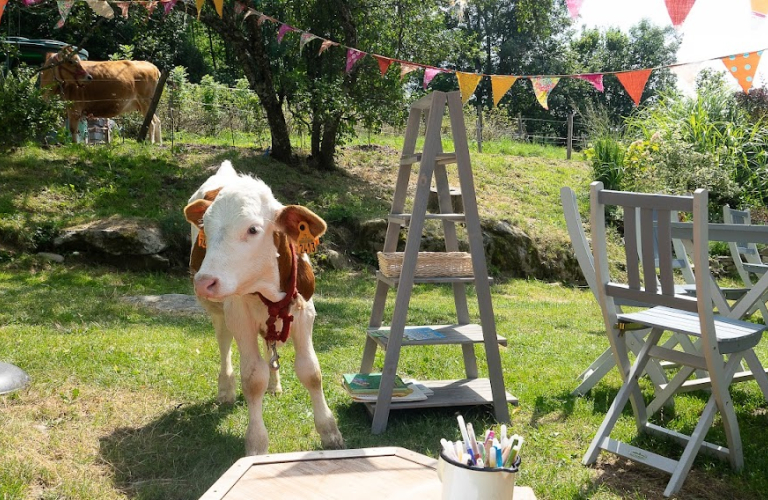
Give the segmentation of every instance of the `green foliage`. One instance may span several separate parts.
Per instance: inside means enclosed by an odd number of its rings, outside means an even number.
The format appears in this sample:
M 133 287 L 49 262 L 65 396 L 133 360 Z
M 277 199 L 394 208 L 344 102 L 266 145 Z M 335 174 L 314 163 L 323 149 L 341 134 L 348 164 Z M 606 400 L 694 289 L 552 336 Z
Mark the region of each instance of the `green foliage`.
M 46 134 L 53 129 L 60 118 L 63 106 L 60 100 L 53 96 L 49 99 L 45 98 L 36 84 L 37 73 L 32 68 L 21 67 L 4 75 L 0 75 L 0 149 L 6 149 L 22 145 L 31 141 L 42 142 Z
M 624 147 L 619 140 L 613 137 L 607 136 L 596 138 L 592 143 L 591 147 L 585 150 L 585 156 L 592 166 L 593 175 L 593 179 L 604 183 L 605 189 L 620 190 L 624 184 L 624 162 L 625 154 Z

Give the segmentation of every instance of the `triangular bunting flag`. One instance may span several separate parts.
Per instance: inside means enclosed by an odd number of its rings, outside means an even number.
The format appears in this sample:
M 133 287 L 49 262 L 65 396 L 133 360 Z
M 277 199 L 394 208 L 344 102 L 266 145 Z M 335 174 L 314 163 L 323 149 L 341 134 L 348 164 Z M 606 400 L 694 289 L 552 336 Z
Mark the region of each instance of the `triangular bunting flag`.
M 43 1 L 44 0 L 22 0 L 23 5 L 27 7 L 37 4 Z
M 425 69 L 423 81 L 423 89 L 426 90 L 429 84 L 436 75 L 444 71 L 438 68 L 429 67 Z
M 265 21 L 269 20 L 270 21 L 274 21 L 274 19 L 264 14 L 260 14 L 258 19 L 257 21 L 257 25 L 262 25 Z
M 147 10 L 148 14 L 148 18 L 151 16 L 155 9 L 157 5 L 157 1 L 149 1 L 145 6 Z
M 492 75 L 491 78 L 492 93 L 494 102 L 494 106 L 497 106 L 501 99 L 516 81 L 519 77 L 504 75 Z
M 57 3 L 58 8 L 61 18 L 56 24 L 56 28 L 60 28 L 64 26 L 65 21 L 69 14 L 74 3 L 74 0 L 58 0 Z
M 116 5 L 121 9 L 121 13 L 122 17 L 127 19 L 128 17 L 128 13 L 131 2 L 127 1 L 123 1 L 125 2 L 116 2 Z
M 8 0 L 0 0 L 0 20 L 1 20 Z
M 196 0 L 196 7 L 198 14 L 198 21 L 200 20 L 200 16 L 202 8 L 205 2 L 205 0 Z
M 317 38 L 315 35 L 307 32 L 303 32 L 301 35 L 300 40 L 300 56 L 304 46 L 309 42 Z
M 582 5 L 584 0 L 566 0 L 568 10 L 571 18 L 575 20 L 578 16 Z
M 367 53 L 352 48 L 348 48 L 347 53 L 346 68 L 346 72 L 349 73 L 356 62 L 364 57 Z
M 676 75 L 679 83 L 683 90 L 687 90 L 692 93 L 695 93 L 696 89 L 695 81 L 701 68 L 701 63 L 690 63 L 671 67 L 670 71 Z
M 281 24 L 277 34 L 277 39 L 278 43 L 282 43 L 281 42 L 286 33 L 293 31 L 296 31 L 296 29 L 288 25 L 283 23 L 284 24 Z
M 171 0 L 163 2 L 164 12 L 166 16 L 172 11 L 174 7 L 177 2 L 177 0 Z
M 221 19 L 222 17 L 223 19 L 223 0 L 213 0 L 214 5 L 217 12 Z
M 738 81 L 745 93 L 748 93 L 754 82 L 754 77 L 763 52 L 762 50 L 760 51 L 729 56 L 722 59 L 729 73 L 733 75 Z
M 338 45 L 338 44 L 329 40 L 323 40 L 323 41 L 319 50 L 318 55 L 322 54 L 328 48 L 333 45 Z
M 768 14 L 768 0 L 751 0 L 751 7 L 752 13 L 756 16 L 761 18 L 765 18 Z
M 482 77 L 482 74 L 466 73 L 457 71 L 456 74 L 461 93 L 462 101 L 465 105 L 474 92 Z
M 530 77 L 533 89 L 538 101 L 542 106 L 543 108 L 548 110 L 548 96 L 558 83 L 560 78 L 554 77 Z
M 378 55 L 374 55 L 374 57 L 377 61 L 382 77 L 385 75 L 393 60 L 389 58 Z
M 665 0 L 668 12 L 674 26 L 677 27 L 683 24 L 696 0 Z
M 575 78 L 587 81 L 595 87 L 598 91 L 602 92 L 604 91 L 603 78 L 603 74 L 583 74 L 579 75 L 574 75 Z
M 96 14 L 106 18 L 110 19 L 114 18 L 114 11 L 109 5 L 106 0 L 85 0 L 89 6 Z
M 242 2 L 236 1 L 234 7 L 234 12 L 237 14 L 241 14 L 245 11 L 247 7 Z
M 400 75 L 401 80 L 409 73 L 419 69 L 419 66 L 415 65 L 409 63 L 401 62 L 401 66 Z
M 636 106 L 638 106 L 644 89 L 652 70 L 649 69 L 617 73 L 616 76 L 622 84 L 627 92 L 633 100 Z

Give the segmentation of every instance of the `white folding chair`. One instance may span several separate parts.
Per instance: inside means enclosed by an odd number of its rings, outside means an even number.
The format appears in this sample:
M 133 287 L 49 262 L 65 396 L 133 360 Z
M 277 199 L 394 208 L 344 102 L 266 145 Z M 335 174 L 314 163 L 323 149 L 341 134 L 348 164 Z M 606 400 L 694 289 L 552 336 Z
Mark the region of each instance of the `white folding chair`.
M 561 188 L 561 201 L 569 234 L 576 257 L 586 281 L 597 301 L 598 300 L 597 283 L 593 258 L 586 235 L 583 228 L 576 195 L 572 189 L 568 186 Z M 616 364 L 611 348 L 607 347 L 578 377 L 579 385 L 573 390 L 572 395 L 582 396 L 595 386 Z M 655 362 L 646 367 L 646 371 L 655 386 L 660 387 L 664 386 L 668 381 L 661 367 Z M 644 342 L 642 337 L 650 330 L 629 332 L 626 339 L 628 347 L 636 354 L 639 352 Z
M 730 252 L 739 275 L 747 288 L 753 288 L 752 274 L 759 278 L 768 271 L 768 265 L 763 264 L 757 247 L 755 243 L 737 242 L 728 242 Z M 751 214 L 749 209 L 743 210 L 732 209 L 726 204 L 723 209 L 724 222 L 728 224 L 751 224 Z M 765 322 L 768 322 L 768 311 L 764 303 L 759 303 L 749 313 L 759 310 Z
M 691 196 L 679 196 L 633 193 L 604 190 L 601 182 L 591 184 L 591 229 L 598 296 L 608 337 L 623 379 L 623 383 L 583 459 L 585 465 L 594 464 L 602 449 L 672 474 L 663 495 L 669 496 L 679 491 L 699 451 L 711 453 L 729 461 L 734 470 L 742 469 L 744 462 L 739 427 L 728 388 L 745 354 L 753 355 L 752 349 L 761 339 L 765 326 L 715 315 L 713 311 L 713 282 L 709 269 L 708 250 L 707 191 L 700 189 Z M 705 370 L 710 378 L 710 395 L 693 433 L 688 435 L 648 422 L 653 413 L 646 409 L 638 381 L 649 362 L 654 359 L 672 361 L 681 367 L 663 391 L 656 393 L 654 401 L 657 410 L 665 400 L 674 396 L 685 381 L 697 370 Z M 691 246 L 696 286 L 695 297 L 676 295 L 672 264 L 671 211 L 690 212 L 693 220 L 693 239 Z M 684 445 L 684 451 L 677 460 L 611 438 L 611 433 L 627 402 L 631 403 L 638 431 L 672 438 Z M 608 259 L 605 216 L 607 206 L 623 207 L 624 214 L 624 250 L 625 282 L 618 281 L 615 275 L 616 264 Z M 665 331 L 699 338 L 700 349 L 693 353 L 659 345 Z M 627 353 L 626 332 L 636 328 L 652 328 L 631 367 Z M 705 442 L 704 438 L 718 412 L 725 429 L 727 447 Z M 626 314 L 617 308 L 616 299 L 655 304 L 650 308 Z M 656 232 L 659 250 L 658 276 L 653 251 L 654 229 L 654 211 L 658 212 Z M 760 387 L 767 387 L 768 379 L 761 365 L 755 376 L 761 378 Z M 638 210 L 640 230 L 636 230 Z

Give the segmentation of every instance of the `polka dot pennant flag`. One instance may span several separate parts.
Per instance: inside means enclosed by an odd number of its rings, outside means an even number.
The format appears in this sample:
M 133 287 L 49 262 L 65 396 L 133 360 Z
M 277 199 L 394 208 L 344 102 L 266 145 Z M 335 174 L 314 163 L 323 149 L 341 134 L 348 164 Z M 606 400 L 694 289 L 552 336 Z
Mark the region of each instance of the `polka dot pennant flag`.
M 559 81 L 560 78 L 554 77 L 530 77 L 533 89 L 538 101 L 544 108 L 548 110 L 548 95 L 555 87 Z
M 652 70 L 650 69 L 644 69 L 635 71 L 616 73 L 616 76 L 622 84 L 627 92 L 633 100 L 636 106 L 638 105 L 642 96 L 642 93 Z
M 501 75 L 492 75 L 491 77 L 492 93 L 494 102 L 494 106 L 497 106 L 501 99 L 512 86 L 518 78 L 517 76 Z
M 759 51 L 730 56 L 721 58 L 729 73 L 735 77 L 741 86 L 745 93 L 748 93 L 754 82 L 754 78 L 763 50 Z
M 466 103 L 474 92 L 483 75 L 479 74 L 460 72 L 458 70 L 456 73 L 463 103 L 466 104 Z
M 751 0 L 751 7 L 752 13 L 756 16 L 760 18 L 766 18 L 768 15 L 768 0 Z
M 346 69 L 346 73 L 349 73 L 356 62 L 364 57 L 367 53 L 352 48 L 348 48 L 347 53 Z
M 677 27 L 681 26 L 687 17 L 696 0 L 665 0 L 668 12 L 674 26 Z

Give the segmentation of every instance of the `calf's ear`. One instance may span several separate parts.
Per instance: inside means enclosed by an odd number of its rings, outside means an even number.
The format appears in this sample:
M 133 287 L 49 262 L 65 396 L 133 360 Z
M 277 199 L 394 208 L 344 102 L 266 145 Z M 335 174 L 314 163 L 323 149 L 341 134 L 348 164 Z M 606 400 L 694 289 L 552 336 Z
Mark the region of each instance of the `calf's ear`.
M 200 226 L 204 215 L 209 206 L 213 203 L 211 201 L 204 199 L 198 199 L 187 205 L 184 209 L 184 214 L 187 221 L 196 226 Z
M 299 224 L 303 222 L 307 224 L 309 231 L 313 237 L 318 238 L 324 234 L 327 228 L 325 221 L 312 211 L 302 206 L 296 205 L 289 205 L 281 209 L 275 220 L 279 230 L 285 232 L 293 241 L 297 241 L 300 231 Z

